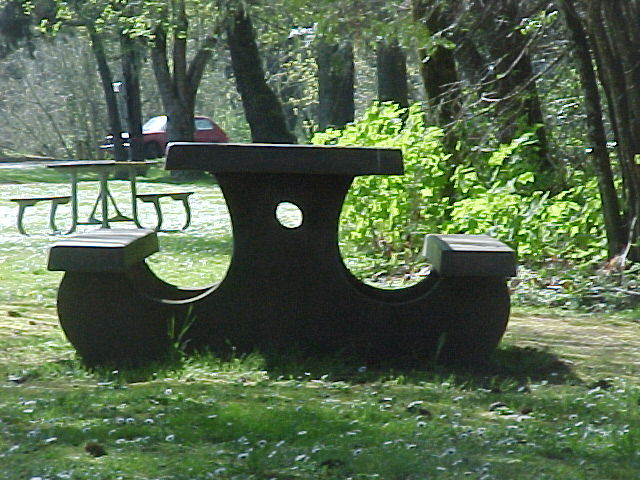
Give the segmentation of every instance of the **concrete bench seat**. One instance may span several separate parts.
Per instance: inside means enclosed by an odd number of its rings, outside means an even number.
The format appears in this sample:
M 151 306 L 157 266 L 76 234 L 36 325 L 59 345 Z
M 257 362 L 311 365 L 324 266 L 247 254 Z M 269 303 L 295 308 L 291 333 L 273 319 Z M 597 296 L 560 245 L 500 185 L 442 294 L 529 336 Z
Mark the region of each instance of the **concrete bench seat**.
M 170 230 L 162 230 L 163 217 L 160 203 L 160 199 L 168 197 L 176 201 L 181 201 L 185 210 L 186 219 L 184 224 L 181 228 L 181 230 L 186 230 L 189 226 L 191 222 L 191 211 L 189 203 L 189 197 L 195 192 L 166 192 L 164 193 L 151 193 L 137 194 L 136 198 L 144 202 L 153 204 L 155 209 L 158 220 L 156 227 L 155 226 L 156 231 L 172 231 Z
M 475 235 L 453 234 L 449 235 L 437 234 L 429 234 L 425 239 L 423 254 L 431 264 L 433 270 L 443 277 L 516 277 L 516 263 L 515 252 L 505 244 L 487 235 Z
M 81 234 L 57 242 L 50 248 L 49 255 L 48 270 L 72 272 L 124 272 L 147 257 L 159 250 L 158 239 L 155 231 L 146 229 L 102 229 Z
M 17 227 L 20 233 L 24 235 L 28 235 L 23 225 L 23 219 L 26 208 L 36 205 L 42 202 L 50 202 L 51 204 L 49 219 L 49 225 L 53 233 L 60 233 L 55 223 L 56 212 L 59 205 L 69 204 L 72 196 L 45 196 L 43 197 L 34 197 L 12 198 L 10 201 L 17 203 L 19 207 L 17 219 Z

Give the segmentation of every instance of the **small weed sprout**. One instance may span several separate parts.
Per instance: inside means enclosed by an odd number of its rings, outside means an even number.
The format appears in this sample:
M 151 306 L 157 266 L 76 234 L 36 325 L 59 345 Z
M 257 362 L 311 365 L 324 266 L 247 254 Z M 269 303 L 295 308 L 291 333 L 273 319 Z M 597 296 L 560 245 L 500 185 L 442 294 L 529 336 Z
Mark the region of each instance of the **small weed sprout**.
M 185 339 L 185 337 L 198 318 L 192 313 L 192 307 L 190 306 L 187 311 L 183 321 L 179 326 L 174 315 L 170 317 L 167 322 L 167 332 L 170 343 L 171 352 L 183 357 L 190 339 Z

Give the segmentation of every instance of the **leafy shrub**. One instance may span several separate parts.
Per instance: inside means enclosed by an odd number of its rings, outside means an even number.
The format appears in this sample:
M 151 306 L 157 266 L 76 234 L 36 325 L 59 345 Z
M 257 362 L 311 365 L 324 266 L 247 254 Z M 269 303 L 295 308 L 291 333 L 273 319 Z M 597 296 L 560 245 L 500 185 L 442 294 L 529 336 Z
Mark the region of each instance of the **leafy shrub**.
M 401 148 L 406 175 L 374 176 L 360 176 L 355 179 L 344 203 L 341 220 L 341 238 L 346 241 L 345 248 L 365 253 L 392 266 L 399 262 L 412 263 L 416 261 L 424 234 L 437 231 L 444 218 L 442 192 L 446 184 L 447 163 L 449 156 L 444 151 L 440 141 L 444 132 L 436 127 L 425 127 L 419 103 L 413 106 L 407 111 L 393 104 L 376 104 L 366 111 L 361 121 L 348 125 L 342 130 L 330 129 L 315 135 L 311 142 L 318 144 L 334 144 L 346 146 L 368 146 L 386 148 Z
M 381 269 L 392 273 L 402 266 L 405 273 L 420 267 L 419 256 L 424 235 L 428 233 L 454 233 L 489 234 L 508 244 L 517 251 L 520 261 L 530 266 L 541 266 L 550 259 L 560 258 L 573 263 L 590 263 L 604 259 L 606 252 L 606 240 L 603 231 L 596 180 L 584 178 L 580 172 L 572 172 L 570 188 L 552 196 L 549 192 L 528 191 L 535 180 L 533 173 L 524 170 L 517 162 L 520 150 L 531 143 L 531 135 L 525 135 L 486 154 L 484 161 L 451 165 L 451 157 L 442 146 L 443 130 L 425 124 L 421 107 L 418 103 L 406 109 L 387 103 L 375 104 L 366 111 L 362 119 L 339 130 L 331 129 L 313 136 L 312 143 L 351 146 L 369 146 L 401 149 L 404 158 L 405 176 L 364 176 L 356 178 L 346 198 L 342 213 L 341 232 L 343 255 L 358 277 L 366 277 Z

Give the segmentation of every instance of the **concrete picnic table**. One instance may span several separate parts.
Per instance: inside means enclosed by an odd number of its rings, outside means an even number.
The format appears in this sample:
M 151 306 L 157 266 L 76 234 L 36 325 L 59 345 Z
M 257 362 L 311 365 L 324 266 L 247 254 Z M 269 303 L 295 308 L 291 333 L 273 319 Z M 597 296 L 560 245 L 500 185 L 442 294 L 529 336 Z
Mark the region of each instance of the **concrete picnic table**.
M 166 168 L 173 170 L 201 170 L 215 174 L 227 203 L 233 226 L 233 256 L 223 282 L 203 289 L 179 289 L 160 280 L 148 269 L 144 259 L 159 249 L 155 233 L 147 230 L 115 230 L 74 237 L 51 247 L 49 269 L 66 271 L 58 295 L 59 318 L 66 335 L 87 363 L 95 364 L 160 357 L 176 339 L 166 333 L 170 324 L 191 349 L 206 349 L 220 353 L 257 351 L 279 355 L 294 351 L 307 355 L 338 353 L 373 361 L 399 357 L 474 362 L 486 359 L 500 341 L 508 322 L 510 303 L 506 279 L 516 274 L 514 251 L 491 237 L 468 235 L 429 235 L 424 246 L 433 266 L 432 272 L 416 285 L 398 290 L 383 290 L 362 283 L 345 267 L 340 254 L 337 235 L 342 202 L 355 175 L 400 175 L 404 172 L 399 150 L 289 145 L 176 143 L 168 149 Z M 292 204 L 300 210 L 300 220 L 292 225 L 282 224 L 275 213 L 283 203 Z

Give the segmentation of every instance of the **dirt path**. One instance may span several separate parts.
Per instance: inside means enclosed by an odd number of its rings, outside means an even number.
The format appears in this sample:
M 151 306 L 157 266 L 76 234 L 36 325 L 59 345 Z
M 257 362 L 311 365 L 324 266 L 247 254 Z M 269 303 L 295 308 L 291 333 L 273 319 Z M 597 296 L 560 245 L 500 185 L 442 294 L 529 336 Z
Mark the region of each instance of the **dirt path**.
M 638 377 L 640 373 L 640 323 L 611 316 L 580 315 L 567 312 L 537 314 L 514 312 L 504 339 L 509 343 L 521 347 L 530 347 L 547 351 L 558 356 L 562 361 L 570 363 L 572 369 L 579 377 L 593 379 L 607 377 Z

